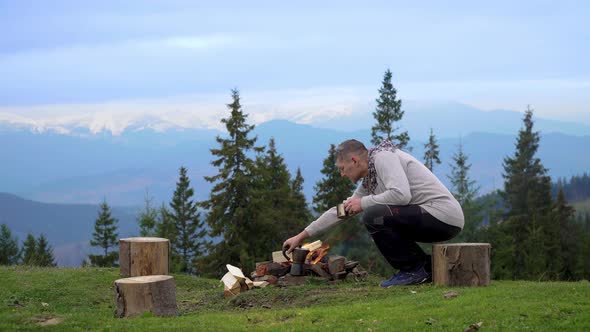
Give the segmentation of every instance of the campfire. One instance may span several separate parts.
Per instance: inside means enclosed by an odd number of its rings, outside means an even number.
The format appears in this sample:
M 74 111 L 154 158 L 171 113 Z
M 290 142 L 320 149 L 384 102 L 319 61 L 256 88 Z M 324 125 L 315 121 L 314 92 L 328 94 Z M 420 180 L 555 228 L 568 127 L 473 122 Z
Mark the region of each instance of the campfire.
M 320 277 L 330 282 L 336 282 L 340 280 L 344 280 L 349 275 L 353 275 L 357 281 L 366 277 L 367 273 L 358 266 L 358 262 L 346 259 L 344 256 L 333 255 L 329 254 L 329 244 L 323 244 L 321 239 L 312 243 L 304 244 L 301 249 L 310 250 L 300 268 L 297 263 L 290 259 L 285 258 L 281 251 L 273 252 L 273 261 L 260 262 L 256 264 L 256 270 L 251 273 L 252 280 L 257 281 L 266 281 L 272 284 L 283 286 L 287 286 L 295 284 L 301 284 L 305 282 L 306 278 L 313 277 Z
M 344 256 L 332 255 L 328 253 L 330 246 L 319 240 L 312 243 L 305 244 L 300 248 L 299 255 L 306 250 L 310 252 L 305 256 L 287 258 L 282 251 L 272 252 L 272 261 L 256 262 L 256 269 L 251 273 L 250 278 L 245 277 L 239 269 L 228 264 L 228 272 L 221 281 L 225 284 L 225 296 L 229 298 L 253 287 L 265 287 L 270 284 L 283 287 L 304 284 L 308 278 L 321 278 L 331 283 L 342 281 L 349 276 L 353 276 L 355 281 L 365 280 L 367 272 L 362 269 L 357 261 L 347 260 Z M 299 259 L 303 262 L 294 262 L 292 258 Z
M 327 255 L 328 251 L 328 249 L 331 247 L 327 244 L 323 244 L 318 248 L 314 250 L 309 253 L 305 261 L 309 261 L 309 264 L 316 264 L 321 261 L 322 258 Z

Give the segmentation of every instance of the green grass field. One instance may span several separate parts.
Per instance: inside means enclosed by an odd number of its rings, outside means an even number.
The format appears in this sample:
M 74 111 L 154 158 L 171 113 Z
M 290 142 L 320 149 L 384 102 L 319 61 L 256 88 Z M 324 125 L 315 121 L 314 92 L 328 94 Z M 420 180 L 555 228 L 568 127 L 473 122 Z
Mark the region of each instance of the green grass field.
M 539 282 L 493 281 L 491 286 L 478 288 L 451 288 L 426 285 L 381 289 L 377 285 L 380 280 L 374 277 L 362 282 L 348 281 L 330 285 L 321 280 L 310 280 L 307 285 L 282 288 L 272 287 L 251 290 L 229 300 L 223 298 L 221 285 L 218 280 L 175 275 L 180 316 L 171 318 L 160 318 L 148 313 L 136 318 L 122 319 L 114 318 L 114 298 L 113 281 L 119 278 L 117 269 L 85 268 L 36 268 L 19 266 L 15 267 L 0 267 L 0 331 L 47 329 L 51 330 L 150 331 L 184 330 L 189 331 L 240 331 L 330 331 L 334 330 L 355 331 L 462 331 L 473 323 L 482 322 L 481 331 L 590 331 L 590 282 Z M 458 291 L 459 296 L 445 300 L 443 294 L 450 290 Z
M 585 213 L 590 213 L 590 199 L 586 199 L 586 200 L 579 202 L 573 203 L 572 206 L 576 209 L 576 213 L 579 214 L 585 215 Z

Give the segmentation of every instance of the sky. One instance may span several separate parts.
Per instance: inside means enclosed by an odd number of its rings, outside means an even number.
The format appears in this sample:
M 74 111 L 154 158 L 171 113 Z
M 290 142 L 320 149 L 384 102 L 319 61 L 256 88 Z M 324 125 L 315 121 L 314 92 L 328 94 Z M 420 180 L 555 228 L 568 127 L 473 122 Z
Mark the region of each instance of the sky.
M 108 1 L 14 1 L 0 0 L 0 121 L 11 123 L 46 122 L 61 124 L 81 123 L 85 126 L 122 128 L 144 116 L 161 118 L 171 125 L 194 123 L 203 127 L 215 127 L 222 116 L 232 88 L 239 88 L 244 107 L 256 122 L 285 118 L 303 123 L 312 123 L 315 118 L 353 112 L 358 106 L 374 102 L 385 70 L 390 68 L 399 99 L 420 101 L 451 101 L 467 104 L 485 110 L 504 109 L 523 111 L 530 103 L 539 117 L 590 124 L 590 23 L 590 3 L 586 1 L 451 1 L 400 2 L 396 1 L 305 1 L 289 2 L 267 1 Z

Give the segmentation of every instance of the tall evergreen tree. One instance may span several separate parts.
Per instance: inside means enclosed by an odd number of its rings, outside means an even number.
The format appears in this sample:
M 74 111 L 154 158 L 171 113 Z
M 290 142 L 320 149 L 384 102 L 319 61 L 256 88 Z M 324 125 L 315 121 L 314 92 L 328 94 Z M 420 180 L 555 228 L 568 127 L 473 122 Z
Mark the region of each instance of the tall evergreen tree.
M 583 263 L 579 259 L 579 254 L 582 249 L 583 238 L 584 230 L 582 225 L 574 221 L 575 209 L 568 204 L 565 198 L 565 194 L 562 187 L 558 192 L 556 201 L 553 210 L 553 222 L 559 226 L 560 234 L 560 251 L 561 255 L 560 259 L 562 269 L 559 273 L 560 279 L 570 280 L 574 280 L 583 278 Z
M 256 242 L 260 244 L 260 249 L 268 252 L 272 252 L 281 246 L 284 240 L 303 227 L 308 220 L 299 217 L 306 211 L 298 211 L 295 205 L 302 202 L 296 200 L 291 187 L 291 177 L 283 158 L 277 151 L 274 138 L 271 138 L 265 153 L 258 156 L 256 163 L 257 175 L 254 186 L 256 189 L 255 204 L 266 213 L 260 215 L 259 222 L 264 225 L 266 230 Z
M 23 253 L 22 264 L 27 265 L 37 265 L 37 241 L 33 235 L 33 234 L 29 233 L 23 243 L 22 250 Z
M 137 220 L 140 227 L 140 235 L 145 237 L 154 236 L 156 232 L 156 226 L 158 215 L 158 210 L 153 205 L 153 199 L 147 190 L 144 197 L 144 208 L 139 213 Z
M 305 225 L 310 222 L 312 217 L 307 203 L 306 198 L 303 192 L 303 187 L 304 179 L 301 173 L 300 167 L 299 169 L 298 167 L 295 178 L 290 183 L 291 188 L 291 192 L 293 204 L 292 205 L 296 219 L 302 221 L 301 227 Z
M 171 244 L 175 241 L 177 232 L 175 224 L 171 217 L 171 213 L 168 209 L 165 203 L 162 203 L 161 207 L 157 210 L 157 218 L 156 222 L 155 231 L 156 236 L 163 238 L 169 239 Z
M 513 157 L 506 157 L 503 164 L 505 181 L 503 194 L 508 211 L 507 221 L 510 226 L 509 231 L 512 236 L 514 244 L 513 265 L 515 269 L 513 277 L 517 278 L 534 279 L 541 277 L 552 278 L 561 270 L 556 259 L 548 261 L 549 265 L 545 266 L 544 276 L 535 275 L 537 267 L 530 264 L 537 264 L 539 259 L 529 259 L 537 254 L 529 251 L 542 247 L 545 257 L 560 257 L 559 250 L 559 226 L 553 223 L 549 214 L 552 207 L 551 194 L 551 180 L 541 162 L 535 155 L 539 146 L 540 137 L 538 132 L 533 132 L 533 109 L 527 108 L 523 121 L 523 127 L 519 132 L 516 145 L 516 151 Z M 531 238 L 541 241 L 540 244 L 530 245 Z M 539 231 L 542 236 L 530 233 Z
M 214 183 L 209 199 L 203 203 L 203 207 L 209 210 L 206 220 L 212 237 L 222 237 L 220 241 L 213 247 L 206 261 L 209 273 L 218 275 L 222 273 L 224 265 L 228 263 L 241 266 L 244 270 L 252 270 L 257 259 L 265 260 L 269 252 L 261 252 L 254 243 L 258 234 L 265 230 L 257 225 L 258 216 L 261 213 L 253 203 L 254 186 L 253 181 L 256 175 L 255 162 L 246 154 L 250 151 L 260 152 L 264 149 L 255 147 L 257 137 L 248 137 L 255 126 L 246 123 L 247 114 L 243 113 L 238 90 L 232 90 L 232 102 L 227 105 L 231 113 L 229 117 L 221 120 L 228 132 L 228 138 L 217 137 L 216 140 L 220 147 L 216 149 L 211 149 L 211 153 L 216 159 L 212 161 L 212 165 L 218 168 L 218 174 L 204 178 L 209 182 Z
M 453 154 L 452 158 L 451 169 L 451 173 L 448 177 L 451 182 L 452 186 L 451 190 L 453 195 L 460 204 L 463 210 L 465 223 L 463 230 L 458 236 L 457 241 L 461 241 L 474 242 L 478 241 L 476 234 L 478 228 L 483 220 L 482 211 L 482 206 L 475 201 L 479 189 L 476 185 L 476 182 L 470 178 L 469 173 L 471 165 L 468 161 L 468 156 L 464 153 L 462 143 L 460 143 L 457 152 Z
M 36 254 L 37 258 L 36 261 L 36 265 L 46 267 L 52 267 L 56 266 L 55 259 L 53 253 L 53 248 L 49 244 L 45 236 L 42 234 L 38 237 L 37 242 Z
M 5 223 L 0 226 L 0 265 L 12 265 L 17 264 L 20 258 L 20 254 L 18 244 L 18 240 L 16 237 L 12 238 L 12 232 Z
M 93 239 L 89 242 L 93 246 L 103 249 L 103 255 L 89 255 L 89 258 L 92 265 L 105 267 L 114 266 L 114 265 L 118 259 L 118 251 L 112 250 L 109 254 L 109 249 L 114 249 L 117 245 L 117 236 L 118 238 L 117 227 L 118 219 L 111 217 L 111 210 L 105 199 L 99 206 L 98 218 L 95 221 L 95 225 L 93 235 Z
M 322 213 L 330 208 L 335 206 L 347 198 L 351 196 L 355 188 L 355 184 L 350 181 L 349 179 L 342 177 L 340 171 L 336 165 L 337 158 L 336 153 L 336 146 L 331 143 L 328 155 L 323 162 L 323 168 L 321 169 L 322 179 L 315 184 L 315 194 L 313 198 L 314 210 L 318 213 Z
M 404 112 L 401 108 L 402 101 L 396 97 L 397 91 L 391 82 L 392 76 L 391 70 L 387 69 L 382 82 L 382 86 L 379 90 L 379 98 L 376 99 L 377 106 L 373 115 L 377 123 L 371 130 L 372 144 L 377 145 L 381 143 L 383 138 L 389 139 L 397 144 L 401 148 L 407 148 L 410 139 L 407 131 L 396 134 L 400 128 L 395 125 L 402 119 Z
M 505 187 L 504 194 L 509 212 L 509 216 L 526 215 L 531 215 L 534 213 L 539 213 L 546 214 L 551 208 L 551 198 L 550 193 L 551 183 L 550 178 L 547 174 L 547 170 L 542 164 L 540 159 L 535 156 L 539 146 L 540 136 L 539 132 L 534 132 L 533 127 L 534 123 L 532 119 L 533 111 L 530 107 L 526 110 L 523 122 L 524 127 L 519 131 L 516 146 L 516 150 L 514 156 L 504 158 L 503 166 L 504 170 L 503 176 L 505 180 L 504 185 Z
M 190 187 L 190 180 L 187 175 L 187 169 L 181 166 L 179 177 L 170 207 L 171 208 L 170 217 L 176 227 L 176 236 L 172 243 L 172 249 L 175 254 L 179 255 L 180 267 L 180 271 L 190 274 L 194 273 L 192 263 L 193 258 L 197 258 L 202 256 L 205 250 L 207 243 L 204 238 L 207 232 L 204 226 L 204 222 L 200 220 L 200 216 L 197 203 L 192 200 L 195 191 Z
M 432 128 L 430 130 L 429 141 L 424 146 L 425 149 L 424 154 L 425 166 L 431 171 L 433 171 L 434 164 L 441 164 L 439 157 L 439 146 L 438 144 Z

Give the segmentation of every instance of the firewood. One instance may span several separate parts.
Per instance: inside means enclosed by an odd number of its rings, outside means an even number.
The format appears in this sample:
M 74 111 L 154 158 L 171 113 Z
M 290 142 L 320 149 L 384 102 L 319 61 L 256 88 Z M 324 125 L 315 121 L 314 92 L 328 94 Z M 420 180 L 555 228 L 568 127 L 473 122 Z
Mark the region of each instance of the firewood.
M 350 271 L 354 268 L 360 263 L 356 261 L 346 261 L 345 264 L 345 269 L 346 271 Z
M 120 275 L 126 277 L 130 277 L 152 275 L 167 275 L 169 272 L 169 252 L 170 248 L 168 239 L 153 237 L 134 237 L 130 238 L 124 238 L 119 240 L 119 251 Z
M 333 255 L 335 256 L 330 256 L 328 260 L 328 270 L 331 275 L 334 276 L 338 273 L 344 271 L 345 267 L 345 257 L 341 256 L 337 256 Z
M 244 281 L 248 288 L 248 289 L 252 289 L 254 287 L 253 282 L 251 279 L 247 278 L 246 277 Z
M 328 279 L 331 279 L 332 277 L 330 274 L 323 269 L 321 263 L 317 263 L 319 264 L 312 264 L 310 265 L 310 269 L 316 274 L 321 277 Z
M 254 281 L 253 284 L 253 286 L 259 288 L 263 288 L 269 285 L 270 284 L 266 281 Z
M 173 276 L 157 275 L 151 276 L 142 276 L 119 279 L 115 281 L 116 304 L 115 317 L 121 318 L 141 315 L 144 311 L 149 311 L 158 316 L 174 316 L 178 315 L 178 311 L 176 303 L 176 293 L 174 280 Z
M 231 272 L 227 272 L 220 281 L 224 283 L 224 295 L 226 298 L 234 296 L 240 293 L 241 287 L 240 281 L 233 275 L 232 276 Z
M 289 262 L 289 260 L 284 256 L 282 251 L 275 251 L 273 252 L 272 253 L 272 261 L 275 263 L 280 263 Z M 292 257 L 290 253 L 288 257 Z
M 233 266 L 229 264 L 226 264 L 226 268 L 228 269 L 229 273 L 231 273 L 236 279 L 240 280 L 240 281 L 245 279 L 246 278 L 243 273 L 242 270 L 237 267 Z
M 255 281 L 257 282 L 264 281 L 268 282 L 270 284 L 276 284 L 278 279 L 276 276 L 270 275 L 263 275 L 265 276 L 257 277 L 256 277 Z
M 272 262 L 265 261 L 267 262 L 264 262 L 256 263 L 256 270 L 255 272 L 257 276 L 262 276 L 267 274 L 267 265 Z
M 267 274 L 273 275 L 278 277 L 283 276 L 289 272 L 290 270 L 290 265 L 285 265 L 278 263 L 270 263 L 268 264 L 267 265 Z
M 490 255 L 491 245 L 488 243 L 456 243 L 452 244 L 435 244 L 432 248 L 432 255 L 433 283 L 437 285 L 452 286 L 488 286 L 490 283 Z
M 306 249 L 310 251 L 310 252 L 315 250 L 321 247 L 322 245 L 322 241 L 320 240 L 318 240 L 311 243 L 309 243 L 302 245 L 302 249 Z

